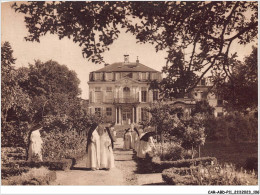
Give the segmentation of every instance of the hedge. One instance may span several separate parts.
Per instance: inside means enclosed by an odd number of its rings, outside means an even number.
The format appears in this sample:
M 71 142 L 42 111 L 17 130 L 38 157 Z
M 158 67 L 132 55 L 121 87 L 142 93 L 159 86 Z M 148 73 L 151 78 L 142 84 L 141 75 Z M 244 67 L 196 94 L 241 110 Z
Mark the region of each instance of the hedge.
M 51 161 L 53 162 L 45 161 L 31 161 L 33 162 L 25 161 L 21 161 L 11 162 L 7 164 L 4 164 L 3 166 L 11 168 L 16 167 L 28 167 L 32 168 L 33 167 L 38 168 L 43 166 L 49 168 L 51 170 L 61 170 L 65 171 L 71 169 L 73 165 L 73 160 L 71 159 L 64 159 L 60 161 Z
M 3 179 L 2 181 L 2 185 L 50 185 L 52 181 L 54 181 L 56 178 L 56 172 L 54 171 L 44 171 L 44 173 L 39 173 L 41 174 L 37 175 L 37 171 L 39 170 L 39 172 L 42 168 L 39 169 L 32 169 L 28 172 L 23 174 L 22 176 L 16 176 L 10 177 L 7 179 Z M 34 171 L 34 174 L 30 173 L 31 170 L 32 173 L 32 170 Z
M 205 166 L 215 164 L 213 165 L 217 164 L 217 159 L 214 157 L 206 157 L 190 159 L 186 159 L 174 161 L 161 161 L 159 157 L 154 157 L 150 160 L 152 161 L 151 163 L 152 169 L 156 172 L 161 172 L 165 169 L 168 169 L 172 167 L 178 167 L 176 168 L 185 167 L 196 166 L 201 165 Z
M 3 179 L 8 177 L 20 175 L 25 172 L 27 172 L 31 169 L 28 167 L 6 167 L 2 166 L 1 171 L 1 178 Z
M 196 179 L 193 176 L 192 178 L 191 172 L 198 171 L 198 167 L 184 167 L 180 168 L 173 168 L 167 169 L 162 172 L 162 177 L 165 182 L 169 185 L 197 185 Z

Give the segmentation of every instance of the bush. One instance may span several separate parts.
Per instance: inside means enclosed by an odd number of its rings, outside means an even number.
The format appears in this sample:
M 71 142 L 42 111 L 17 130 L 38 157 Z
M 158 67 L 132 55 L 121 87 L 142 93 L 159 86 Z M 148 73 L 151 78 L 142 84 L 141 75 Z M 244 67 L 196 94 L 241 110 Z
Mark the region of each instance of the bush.
M 257 133 L 258 127 L 257 129 L 258 122 L 257 118 L 255 118 L 252 116 L 248 115 L 244 115 L 240 113 L 236 112 L 232 113 L 230 113 L 222 117 L 214 118 L 216 117 L 208 117 L 204 119 L 204 123 L 206 135 L 207 135 L 207 139 L 213 141 L 224 141 L 228 142 L 232 141 L 236 142 L 247 141 L 257 141 L 258 134 Z
M 256 176 L 255 178 L 255 174 L 249 174 L 245 172 L 241 171 L 236 171 L 234 166 L 232 165 L 226 165 L 226 164 L 222 166 L 220 165 L 203 167 L 201 166 L 199 167 L 198 172 L 194 172 L 193 176 L 196 180 L 196 184 L 199 185 L 257 185 L 258 182 Z
M 217 159 L 214 157 L 206 157 L 190 159 L 186 159 L 174 161 L 161 161 L 160 158 L 156 157 L 152 158 L 152 163 L 153 169 L 157 172 L 161 172 L 165 169 L 171 168 L 174 167 L 179 168 L 184 167 L 188 167 L 202 165 L 204 166 L 217 164 Z
M 172 168 L 164 170 L 162 174 L 162 177 L 165 182 L 170 185 L 257 185 L 257 179 L 254 175 L 236 171 L 234 167 L 231 165 L 219 166 L 221 165 L 210 165 L 208 166 L 194 166 L 187 168 Z
M 20 168 L 24 167 L 35 168 L 46 167 L 50 169 L 51 170 L 61 170 L 65 171 L 71 169 L 73 165 L 73 160 L 71 159 L 63 159 L 59 161 L 31 161 L 33 162 L 25 161 L 18 161 L 7 164 L 4 164 L 4 166 L 9 168 L 20 167 Z
M 258 171 L 258 158 L 254 157 L 250 157 L 246 159 L 245 163 L 244 168 L 250 170 Z
M 42 167 L 40 168 L 33 168 L 26 173 L 23 173 L 21 176 L 17 176 L 11 177 L 6 180 L 2 180 L 2 185 L 48 185 L 53 181 L 56 179 L 56 173 L 52 171 L 50 171 L 46 168 Z
M 155 156 L 159 157 L 161 160 L 169 160 L 173 161 L 183 159 L 191 156 L 188 155 L 188 151 L 186 150 L 178 144 L 172 143 L 167 142 L 167 143 L 160 144 L 160 143 L 155 144 L 155 148 L 154 155 Z
M 60 160 L 66 158 L 73 158 L 85 155 L 86 151 L 86 136 L 82 136 L 80 135 L 75 131 L 66 131 L 54 130 L 47 133 L 44 133 L 43 138 L 43 149 L 42 147 L 43 155 L 43 160 L 46 161 L 55 161 Z
M 25 160 L 26 154 L 26 153 L 25 149 L 24 149 L 20 147 L 2 147 L 1 150 L 1 162 L 2 164 L 6 164 L 13 161 L 18 160 Z
M 196 180 L 192 177 L 191 173 L 197 171 L 198 171 L 198 167 L 186 167 L 182 168 L 175 168 L 165 169 L 162 173 L 162 177 L 165 182 L 169 185 L 196 185 Z
M 12 166 L 8 167 L 2 166 L 1 171 L 1 178 L 3 179 L 8 177 L 20 175 L 25 172 L 28 172 L 30 168 L 28 167 L 10 167 Z

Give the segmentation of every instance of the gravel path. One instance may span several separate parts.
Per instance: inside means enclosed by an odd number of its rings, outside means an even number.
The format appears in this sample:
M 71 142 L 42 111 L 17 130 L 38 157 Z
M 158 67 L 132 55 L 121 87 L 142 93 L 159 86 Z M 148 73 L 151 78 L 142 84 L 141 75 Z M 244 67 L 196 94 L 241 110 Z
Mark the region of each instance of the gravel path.
M 132 150 L 128 151 L 122 150 L 123 146 L 123 138 L 117 138 L 117 142 L 115 144 L 114 154 L 115 158 L 115 164 L 116 168 L 112 169 L 109 171 L 104 170 L 90 171 L 85 168 L 86 162 L 86 158 L 76 164 L 73 170 L 65 171 L 57 171 L 57 179 L 51 185 L 159 185 L 163 183 L 162 179 L 161 174 L 140 174 L 136 173 L 137 164 L 136 164 L 134 152 Z

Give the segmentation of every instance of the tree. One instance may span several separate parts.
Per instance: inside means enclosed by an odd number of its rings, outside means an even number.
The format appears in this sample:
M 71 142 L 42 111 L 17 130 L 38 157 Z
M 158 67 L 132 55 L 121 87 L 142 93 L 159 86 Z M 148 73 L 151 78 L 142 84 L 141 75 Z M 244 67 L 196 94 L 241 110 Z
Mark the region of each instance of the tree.
M 22 80 L 19 84 L 26 93 L 28 93 L 32 101 L 31 111 L 34 113 L 31 120 L 37 123 L 41 122 L 45 116 L 50 115 L 56 116 L 61 115 L 76 116 L 78 111 L 80 111 L 80 101 L 78 96 L 81 92 L 79 88 L 79 84 L 80 82 L 75 72 L 70 70 L 64 65 L 60 65 L 56 62 L 50 60 L 44 63 L 36 61 L 34 65 L 30 64 L 29 69 L 22 71 L 21 69 L 20 74 L 26 74 L 26 79 Z
M 23 138 L 26 133 L 27 124 L 25 118 L 22 116 L 29 111 L 31 101 L 28 95 L 25 93 L 23 91 L 18 84 L 20 79 L 23 79 L 18 76 L 17 71 L 14 66 L 16 60 L 13 56 L 13 51 L 9 42 L 4 42 L 1 46 L 1 90 L 1 135 L 2 145 L 16 145 L 21 146 L 24 142 Z
M 12 7 L 18 12 L 26 14 L 25 20 L 29 33 L 25 40 L 34 41 L 39 41 L 39 38 L 49 33 L 58 35 L 60 39 L 66 37 L 71 38 L 82 47 L 82 53 L 86 58 L 90 59 L 94 62 L 99 63 L 103 61 L 102 55 L 118 37 L 120 27 L 134 34 L 139 42 L 144 43 L 152 43 L 155 47 L 156 51 L 163 50 L 168 51 L 166 70 L 174 70 L 176 65 L 173 58 L 179 58 L 179 52 L 184 52 L 185 49 L 192 51 L 184 58 L 189 59 L 184 62 L 185 67 L 184 72 L 180 77 L 176 82 L 184 81 L 188 78 L 193 78 L 192 72 L 202 71 L 198 78 L 189 79 L 192 85 L 186 83 L 180 93 L 187 93 L 195 87 L 200 80 L 209 71 L 223 70 L 226 76 L 229 76 L 229 67 L 228 58 L 231 57 L 230 50 L 231 45 L 235 42 L 244 45 L 252 42 L 257 39 L 258 17 L 258 6 L 257 2 L 234 1 L 214 1 L 210 2 L 204 1 L 191 1 L 187 2 L 183 1 L 167 1 L 165 2 L 32 2 L 22 3 L 18 5 L 15 2 Z M 170 87 L 174 81 L 169 79 Z
M 215 90 L 217 94 L 221 96 L 225 102 L 225 106 L 227 110 L 232 111 L 238 111 L 243 112 L 249 109 L 253 109 L 257 108 L 258 102 L 258 80 L 257 63 L 257 48 L 253 46 L 253 50 L 251 54 L 245 58 L 244 63 L 236 60 L 230 60 L 233 67 L 232 71 L 228 78 L 224 78 L 220 75 L 216 75 L 214 79 L 216 84 Z
M 201 101 L 197 101 L 194 108 L 191 111 L 191 116 L 194 116 L 196 114 L 201 114 L 205 116 L 213 116 L 214 114 L 214 108 L 210 106 L 207 100 L 203 100 Z

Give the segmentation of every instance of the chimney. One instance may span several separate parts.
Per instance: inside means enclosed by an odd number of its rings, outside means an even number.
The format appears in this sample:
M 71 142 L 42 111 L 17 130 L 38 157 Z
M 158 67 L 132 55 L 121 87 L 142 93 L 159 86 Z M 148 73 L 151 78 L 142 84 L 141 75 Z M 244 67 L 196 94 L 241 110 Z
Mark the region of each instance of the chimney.
M 137 58 L 136 63 L 139 63 L 139 60 L 137 55 Z
M 110 64 L 106 63 L 104 65 L 105 67 L 109 65 Z
M 129 55 L 125 54 L 127 55 L 124 55 L 124 63 L 129 63 Z

